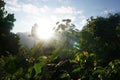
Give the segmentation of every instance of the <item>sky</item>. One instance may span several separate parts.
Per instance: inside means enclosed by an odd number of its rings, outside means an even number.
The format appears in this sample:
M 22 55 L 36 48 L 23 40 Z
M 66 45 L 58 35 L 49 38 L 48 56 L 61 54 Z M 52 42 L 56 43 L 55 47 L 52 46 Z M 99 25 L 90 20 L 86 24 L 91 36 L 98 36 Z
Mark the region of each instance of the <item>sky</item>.
M 86 19 L 90 18 L 92 16 L 96 17 L 97 16 L 107 16 L 108 13 L 113 13 L 120 12 L 120 0 L 4 0 L 6 3 L 6 7 L 5 5 L 6 10 L 10 13 L 14 13 L 16 21 L 15 21 L 13 30 L 11 31 L 16 33 L 19 32 L 30 32 L 33 25 L 36 23 L 41 27 L 48 28 L 52 28 L 54 27 L 56 22 L 59 21 L 61 21 L 63 19 L 71 19 L 73 24 L 75 24 L 77 29 L 82 29 L 82 28 L 86 23 Z

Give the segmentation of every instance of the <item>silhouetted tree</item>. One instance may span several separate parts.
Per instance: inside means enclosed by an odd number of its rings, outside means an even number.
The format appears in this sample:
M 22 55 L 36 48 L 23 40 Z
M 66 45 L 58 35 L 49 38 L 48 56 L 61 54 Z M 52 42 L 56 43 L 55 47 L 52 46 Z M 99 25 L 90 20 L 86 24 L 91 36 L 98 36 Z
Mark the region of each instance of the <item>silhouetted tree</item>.
M 4 55 L 9 53 L 16 54 L 18 52 L 19 46 L 19 37 L 15 34 L 11 32 L 12 29 L 14 25 L 15 17 L 14 19 L 14 14 L 11 14 L 6 11 L 4 5 L 5 7 L 5 2 L 2 0 L 0 0 L 0 55 L 3 54 Z
M 35 23 L 32 27 L 31 31 L 31 35 L 34 37 L 37 37 L 37 33 L 38 25 L 36 24 Z
M 103 60 L 104 60 L 105 64 L 106 63 L 117 58 L 120 58 L 120 13 L 115 13 L 117 14 L 109 14 L 108 17 L 101 17 L 93 18 L 93 17 L 89 19 L 88 20 L 88 24 L 85 26 L 84 27 L 82 31 L 81 32 L 82 36 L 81 41 L 81 47 L 83 50 L 87 50 L 88 52 L 92 52 L 97 53 L 98 57 Z
M 78 43 L 78 39 L 79 35 L 78 36 L 79 30 L 74 27 L 76 27 L 71 21 L 71 19 L 64 19 L 60 22 L 57 22 L 56 24 L 56 28 L 55 26 L 53 30 L 58 34 L 59 34 L 60 38 L 60 40 L 62 40 L 64 42 L 66 43 L 63 43 L 66 48 L 71 48 L 75 47 L 79 45 Z

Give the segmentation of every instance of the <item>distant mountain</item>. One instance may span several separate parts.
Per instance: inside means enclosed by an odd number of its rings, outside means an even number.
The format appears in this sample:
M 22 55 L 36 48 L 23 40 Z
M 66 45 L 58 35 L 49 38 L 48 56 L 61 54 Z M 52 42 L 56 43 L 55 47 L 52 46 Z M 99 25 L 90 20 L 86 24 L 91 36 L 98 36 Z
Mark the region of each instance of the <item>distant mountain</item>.
M 19 35 L 20 39 L 20 44 L 21 42 L 22 46 L 28 46 L 26 47 L 31 48 L 39 42 L 39 40 L 35 39 L 37 38 L 32 37 L 30 33 L 26 32 L 22 33 L 24 32 L 18 32 L 17 35 Z

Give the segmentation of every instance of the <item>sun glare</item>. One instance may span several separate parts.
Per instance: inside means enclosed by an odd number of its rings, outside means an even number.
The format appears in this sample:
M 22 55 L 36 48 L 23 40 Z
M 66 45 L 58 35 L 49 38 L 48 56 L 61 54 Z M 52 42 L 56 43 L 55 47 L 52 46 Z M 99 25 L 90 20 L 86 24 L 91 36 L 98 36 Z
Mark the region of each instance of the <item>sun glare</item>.
M 50 30 L 46 28 L 40 28 L 37 30 L 37 34 L 38 38 L 46 40 L 46 39 L 50 39 L 53 35 L 53 34 L 52 30 Z
M 51 27 L 50 28 L 50 24 L 44 23 L 42 23 L 42 25 L 38 27 L 37 32 L 37 37 L 40 39 L 47 40 L 52 38 L 53 36 L 53 31 Z

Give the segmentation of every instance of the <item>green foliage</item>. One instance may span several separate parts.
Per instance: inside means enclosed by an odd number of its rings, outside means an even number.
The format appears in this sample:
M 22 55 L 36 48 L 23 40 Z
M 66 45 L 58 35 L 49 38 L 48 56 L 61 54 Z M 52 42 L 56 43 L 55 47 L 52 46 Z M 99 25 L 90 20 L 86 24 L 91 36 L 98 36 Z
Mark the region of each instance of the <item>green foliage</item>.
M 111 80 L 115 79 L 116 80 L 119 78 L 120 74 L 119 69 L 120 71 L 119 65 L 120 67 L 120 60 L 114 60 L 110 62 L 106 68 L 105 78 Z
M 14 55 L 5 56 L 1 56 L 0 61 L 0 77 L 2 80 L 6 80 L 10 79 L 15 80 L 15 79 L 22 80 L 72 80 L 70 79 L 77 80 L 104 80 L 108 79 L 109 80 L 118 79 L 120 75 L 119 70 L 120 60 L 111 61 L 108 65 L 104 67 L 97 65 L 97 59 L 95 54 L 89 53 L 86 51 L 81 52 L 77 50 L 73 51 L 75 50 L 69 51 L 69 48 L 68 51 L 70 56 L 72 52 L 72 57 L 68 58 L 70 57 L 59 56 L 59 53 L 62 49 L 51 52 L 54 53 L 48 56 L 42 55 L 37 57 L 33 55 L 34 53 L 35 55 L 36 51 L 35 49 L 34 51 L 29 49 L 27 50 L 21 49 L 21 51 L 18 55 L 12 56 Z M 65 52 L 65 50 L 61 51 L 65 53 L 67 52 L 67 48 Z M 23 52 L 25 53 L 22 53 Z M 25 54 L 26 53 L 28 54 Z
M 10 14 L 6 11 L 5 10 L 4 5 L 5 7 L 5 4 L 3 0 L 0 0 L 0 34 L 5 33 L 5 34 L 9 33 L 12 28 L 14 24 L 12 23 L 15 21 L 14 16 L 14 14 Z
M 12 29 L 14 25 L 15 20 L 14 15 L 15 14 L 11 14 L 6 11 L 5 10 L 5 4 L 3 0 L 0 0 L 0 56 L 3 55 L 14 54 L 18 53 L 19 48 L 20 46 L 19 41 L 19 37 L 15 34 L 9 31 L 13 30 Z
M 120 57 L 120 44 L 119 46 L 120 42 L 119 32 L 120 23 L 119 25 L 120 21 L 120 13 L 115 13 L 117 14 L 111 14 L 107 16 L 109 17 L 99 17 L 95 18 L 91 17 L 92 18 L 88 19 L 88 22 L 86 26 L 84 26 L 83 30 L 81 32 L 81 41 L 80 39 L 81 44 L 80 46 L 82 50 L 86 50 L 91 53 L 96 53 L 98 58 L 102 61 L 102 65 L 106 65 L 110 62 L 109 61 L 116 59 L 119 59 Z
M 70 19 L 64 19 L 60 22 L 57 22 L 56 24 L 56 28 L 55 26 L 53 30 L 57 33 L 55 34 L 60 34 L 58 35 L 60 39 L 59 38 L 58 43 L 62 43 L 61 42 L 63 43 L 62 48 L 64 46 L 66 48 L 71 48 L 75 47 L 79 45 L 78 40 L 79 34 L 78 36 L 79 30 L 74 27 L 76 27 L 72 22 Z
M 75 29 L 75 25 L 71 23 L 71 19 L 66 19 L 62 20 L 62 23 L 58 22 L 56 24 L 57 27 L 53 28 L 56 32 L 56 34 L 59 34 L 60 40 L 56 40 L 52 41 L 50 45 L 43 46 L 43 42 L 42 42 L 30 49 L 26 47 L 20 47 L 19 44 L 19 37 L 15 34 L 10 32 L 14 24 L 12 23 L 15 21 L 14 16 L 15 15 L 7 13 L 4 8 L 5 4 L 4 1 L 0 0 L 0 79 L 3 80 L 119 80 L 120 72 L 120 67 L 119 69 L 120 63 L 119 57 L 120 47 L 119 43 L 120 41 L 120 15 L 118 14 L 110 15 L 107 17 L 98 17 L 94 19 L 92 16 L 89 20 L 88 18 L 88 24 L 84 27 L 82 31 L 79 31 Z M 35 35 L 33 29 L 33 36 Z M 106 64 L 100 64 L 101 62 Z M 10 55 L 12 54 L 17 54 L 15 55 Z

